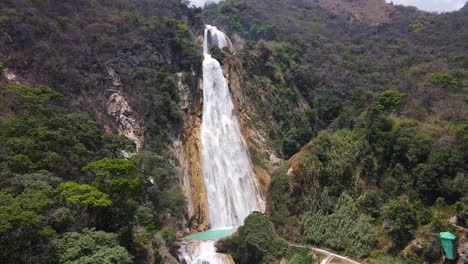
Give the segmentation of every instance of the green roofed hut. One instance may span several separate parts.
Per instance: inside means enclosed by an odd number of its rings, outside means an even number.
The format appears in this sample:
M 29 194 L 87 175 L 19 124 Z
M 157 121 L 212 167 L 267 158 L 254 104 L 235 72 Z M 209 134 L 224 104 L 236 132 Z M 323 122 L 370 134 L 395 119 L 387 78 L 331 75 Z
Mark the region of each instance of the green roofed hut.
M 454 261 L 456 257 L 456 236 L 453 234 L 449 232 L 441 232 L 440 234 L 440 238 L 441 242 L 445 255 L 446 259 L 447 259 L 449 264 L 451 263 L 455 263 Z

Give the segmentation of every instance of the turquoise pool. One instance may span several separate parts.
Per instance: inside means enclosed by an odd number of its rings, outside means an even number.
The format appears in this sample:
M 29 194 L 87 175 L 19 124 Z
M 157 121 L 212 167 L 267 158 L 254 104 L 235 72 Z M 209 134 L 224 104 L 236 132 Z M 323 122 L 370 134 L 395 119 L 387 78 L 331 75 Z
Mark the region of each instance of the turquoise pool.
M 186 240 L 216 240 L 229 236 L 234 233 L 237 229 L 238 228 L 232 228 L 230 229 L 229 229 L 208 230 L 204 232 L 193 234 L 186 237 Z

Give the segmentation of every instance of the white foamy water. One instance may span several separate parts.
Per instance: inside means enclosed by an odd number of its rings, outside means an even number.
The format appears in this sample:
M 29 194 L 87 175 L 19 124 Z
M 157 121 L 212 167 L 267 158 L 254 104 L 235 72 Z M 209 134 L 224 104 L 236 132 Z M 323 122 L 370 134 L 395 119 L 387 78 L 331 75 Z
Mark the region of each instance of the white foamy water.
M 228 86 L 219 62 L 208 53 L 208 37 L 205 37 L 204 45 L 205 51 L 203 65 L 203 119 L 201 129 L 203 171 L 208 199 L 210 228 L 217 229 L 241 226 L 245 218 L 253 211 L 262 211 L 264 206 L 256 181 L 248 153 L 247 147 L 242 135 L 235 113 Z M 225 34 L 210 25 L 206 27 L 205 36 L 211 35 L 211 42 L 221 48 L 227 46 Z
M 229 264 L 233 263 L 232 259 L 228 255 L 218 254 L 216 251 L 215 245 L 215 241 L 190 241 L 182 246 L 180 251 L 183 257 L 182 258 L 185 263 L 183 264 Z
M 209 225 L 211 229 L 219 229 L 236 228 L 240 226 L 245 218 L 253 211 L 263 211 L 265 205 L 260 193 L 252 167 L 246 144 L 241 132 L 236 116 L 228 85 L 219 62 L 209 54 L 209 45 L 217 45 L 220 49 L 228 46 L 226 35 L 215 27 L 207 25 L 204 34 L 204 40 L 203 49 L 204 53 L 203 70 L 203 119 L 201 129 L 203 171 L 207 194 L 209 217 Z M 186 247 L 181 248 L 181 253 L 185 262 L 191 264 L 224 264 L 229 263 L 230 258 L 216 253 L 215 241 L 189 241 Z

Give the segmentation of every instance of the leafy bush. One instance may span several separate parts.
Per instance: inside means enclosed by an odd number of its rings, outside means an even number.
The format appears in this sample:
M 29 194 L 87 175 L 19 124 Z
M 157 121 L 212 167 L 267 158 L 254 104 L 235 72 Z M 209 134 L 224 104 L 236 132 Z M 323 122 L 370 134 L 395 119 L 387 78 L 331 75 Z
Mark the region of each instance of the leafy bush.
M 72 232 L 63 234 L 65 235 L 54 243 L 54 256 L 51 260 L 52 263 L 63 264 L 71 264 L 86 263 L 90 264 L 107 263 L 132 264 L 132 258 L 125 248 L 119 245 L 118 241 L 118 237 L 116 234 L 84 228 L 81 233 Z
M 165 226 L 165 227 L 161 229 L 160 233 L 166 244 L 166 245 L 168 248 L 172 248 L 175 244 L 176 240 L 175 231 L 173 227 L 171 226 Z
M 102 177 L 115 178 L 135 175 L 137 171 L 134 162 L 129 160 L 121 159 L 117 159 L 105 158 L 100 160 L 90 163 L 83 167 L 82 171 L 87 172 L 85 171 L 90 171 L 94 172 L 97 177 Z
M 366 215 L 359 214 L 355 201 L 348 195 L 344 192 L 340 197 L 332 213 L 327 215 L 323 210 L 318 210 L 310 211 L 304 214 L 300 223 L 300 228 L 298 231 L 302 234 L 305 242 L 321 245 L 325 245 L 338 250 L 342 250 L 346 253 L 360 258 L 368 255 L 375 246 L 376 236 L 373 226 L 372 218 Z
M 429 75 L 429 79 L 436 84 L 440 85 L 444 88 L 453 89 L 457 88 L 458 84 L 456 78 L 449 74 L 443 73 L 433 73 Z
M 0 254 L 0 262 L 5 263 L 9 263 L 26 262 L 27 255 L 33 255 L 40 250 L 41 244 L 51 239 L 58 234 L 52 229 L 44 216 L 47 214 L 48 210 L 56 206 L 54 199 L 56 192 L 53 187 L 57 181 L 57 179 L 47 174 L 41 173 L 26 175 L 19 175 L 12 179 L 12 188 L 2 189 L 0 192 L 0 200 L 2 201 L 0 205 L 0 243 L 2 246 L 2 250 Z
M 275 260 L 285 256 L 288 250 L 288 243 L 283 239 L 277 236 L 273 225 L 266 217 L 259 213 L 253 213 L 245 219 L 244 223 L 233 236 L 221 240 L 217 242 L 216 246 L 221 253 L 228 253 L 232 255 L 236 263 L 271 263 Z
M 396 248 L 403 248 L 413 237 L 414 232 L 418 224 L 417 221 L 417 214 L 411 206 L 407 202 L 403 201 L 397 201 L 393 200 L 386 204 L 383 208 L 382 216 L 387 224 L 386 231 L 393 241 Z
M 422 258 L 426 261 L 430 263 L 436 263 L 441 258 L 442 254 L 442 247 L 440 243 L 440 240 L 436 238 L 431 238 L 425 245 L 422 254 Z
M 58 189 L 64 197 L 66 201 L 73 205 L 82 206 L 98 207 L 102 207 L 111 206 L 112 202 L 107 194 L 101 192 L 96 188 L 90 185 L 84 184 L 79 184 L 75 182 L 67 182 L 60 184 Z

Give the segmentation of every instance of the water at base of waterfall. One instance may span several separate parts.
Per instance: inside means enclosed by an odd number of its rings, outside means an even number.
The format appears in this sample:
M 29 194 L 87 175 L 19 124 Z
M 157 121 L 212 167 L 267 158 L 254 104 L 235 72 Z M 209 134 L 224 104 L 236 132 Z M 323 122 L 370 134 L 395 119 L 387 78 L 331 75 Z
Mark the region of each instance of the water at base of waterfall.
M 252 211 L 264 211 L 264 202 L 261 196 L 251 164 L 246 143 L 242 136 L 241 130 L 235 112 L 228 85 L 219 62 L 209 54 L 210 45 L 215 45 L 222 49 L 228 45 L 228 40 L 224 34 L 215 27 L 207 25 L 204 32 L 203 51 L 204 55 L 203 68 L 203 117 L 201 129 L 202 156 L 203 172 L 207 194 L 209 218 L 209 224 L 212 229 L 205 232 L 189 236 L 180 250 L 180 258 L 182 263 L 193 264 L 224 264 L 233 263 L 232 257 L 216 253 L 215 242 L 219 239 L 230 235 L 242 224 L 244 220 Z
M 211 240 L 217 240 L 222 238 L 227 237 L 234 233 L 237 229 L 238 228 L 227 228 L 225 229 L 211 229 L 204 232 L 196 233 L 186 237 L 185 239 L 189 241 L 196 240 L 204 240 L 202 241 Z
M 184 264 L 209 264 L 222 263 L 226 264 L 231 263 L 231 259 L 225 255 L 216 253 L 215 242 L 219 239 L 229 236 L 237 230 L 237 228 L 229 228 L 225 229 L 211 229 L 204 232 L 196 233 L 186 237 L 185 239 L 186 241 L 179 251 L 181 256 L 180 259 L 186 263 Z
M 184 243 L 179 251 L 180 253 L 180 259 L 182 264 L 232 264 L 233 262 L 231 257 L 226 255 L 217 253 L 215 245 L 216 241 L 212 240 L 206 241 L 189 241 Z

